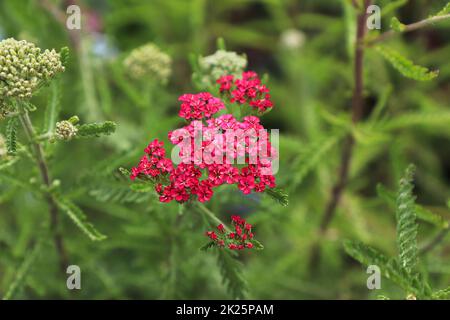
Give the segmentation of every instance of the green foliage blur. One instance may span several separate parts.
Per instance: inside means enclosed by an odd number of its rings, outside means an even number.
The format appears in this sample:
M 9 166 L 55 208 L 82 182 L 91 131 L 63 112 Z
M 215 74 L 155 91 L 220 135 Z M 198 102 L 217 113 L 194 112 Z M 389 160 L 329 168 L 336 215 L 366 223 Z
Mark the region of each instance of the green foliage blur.
M 29 189 L 39 188 L 37 170 L 26 160 L 19 160 L 9 172 L 0 171 L 0 296 L 5 296 L 27 258 L 31 262 L 12 299 L 229 299 L 240 297 L 255 299 L 375 299 L 380 295 L 403 300 L 407 293 L 383 275 L 381 290 L 368 290 L 366 268 L 345 252 L 344 240 L 358 241 L 377 249 L 388 256 L 397 256 L 395 201 L 388 195 L 395 192 L 409 163 L 416 165 L 415 187 L 416 203 L 433 218 L 418 220 L 419 270 L 424 273 L 430 286 L 436 290 L 450 287 L 450 239 L 447 233 L 450 207 L 450 21 L 443 21 L 410 33 L 396 35 L 384 43 L 417 64 L 439 72 L 438 77 L 429 81 L 415 81 L 400 74 L 373 48 L 367 48 L 364 63 L 364 93 L 365 111 L 361 123 L 352 126 L 350 113 L 353 87 L 353 51 L 356 29 L 354 8 L 348 0 L 226 0 L 122 0 L 75 1 L 81 6 L 83 26 L 81 31 L 65 29 L 66 9 L 71 1 L 1 0 L 0 5 L 0 39 L 12 37 L 33 42 L 42 48 L 70 47 L 68 67 L 56 84 L 60 88 L 61 120 L 77 115 L 83 122 L 115 121 L 117 126 L 116 134 L 87 141 L 77 140 L 52 144 L 47 150 L 52 176 L 61 181 L 61 188 L 83 211 L 89 220 L 107 239 L 93 242 L 61 211 L 61 228 L 70 263 L 81 267 L 83 289 L 71 291 L 66 288 L 67 275 L 60 272 L 53 242 L 40 231 L 40 226 L 48 220 L 47 204 Z M 289 193 L 289 206 L 281 206 L 265 195 L 244 196 L 233 189 L 219 189 L 207 207 L 225 222 L 233 214 L 241 215 L 254 225 L 257 238 L 264 244 L 264 251 L 244 251 L 237 257 L 220 257 L 224 253 L 199 250 L 208 240 L 204 233 L 213 227 L 197 207 L 160 203 L 154 195 L 129 189 L 130 183 L 117 169 L 135 166 L 145 147 L 155 138 L 167 141 L 167 132 L 184 124 L 178 116 L 178 95 L 197 91 L 192 81 L 191 59 L 215 53 L 218 38 L 224 38 L 227 49 L 247 56 L 250 70 L 267 74 L 275 108 L 261 119 L 266 128 L 280 129 L 280 166 L 276 184 Z M 172 57 L 172 74 L 167 85 L 135 84 L 124 71 L 123 60 L 131 50 L 151 41 Z M 448 1 L 414 0 L 374 0 L 382 9 L 382 31 L 388 30 L 392 16 L 407 24 L 424 19 L 442 9 Z M 324 236 L 317 233 L 324 209 L 338 176 L 343 140 L 350 131 L 356 141 L 347 185 L 330 226 Z M 45 106 L 52 97 L 52 86 L 33 98 L 34 105 Z M 311 271 L 310 264 L 311 249 L 317 241 L 321 247 L 319 264 Z M 43 107 L 32 114 L 38 126 L 44 122 Z M 442 237 L 430 250 L 420 250 L 432 244 L 436 237 Z M 5 134 L 6 122 L 0 120 L 0 132 Z

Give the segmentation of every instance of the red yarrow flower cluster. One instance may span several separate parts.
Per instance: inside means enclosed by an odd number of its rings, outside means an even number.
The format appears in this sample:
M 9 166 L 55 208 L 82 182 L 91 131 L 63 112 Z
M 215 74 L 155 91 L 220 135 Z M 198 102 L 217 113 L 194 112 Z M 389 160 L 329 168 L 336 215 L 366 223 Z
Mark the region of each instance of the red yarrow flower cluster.
M 210 93 L 206 92 L 195 94 L 185 94 L 178 98 L 182 102 L 181 107 L 179 112 L 179 116 L 188 120 L 199 120 L 205 118 L 209 118 L 220 110 L 225 108 L 224 103 L 220 99 L 213 97 Z
M 234 76 L 228 75 L 223 76 L 216 81 L 220 86 L 220 93 L 228 93 L 230 96 L 230 102 L 236 102 L 240 104 L 247 104 L 262 113 L 273 107 L 269 90 L 261 81 L 256 73 L 252 71 L 247 71 L 242 73 L 242 77 L 239 79 L 234 79 Z
M 231 250 L 237 250 L 250 249 L 254 248 L 253 240 L 254 236 L 252 232 L 252 225 L 248 223 L 244 219 L 239 216 L 232 216 L 231 219 L 234 230 L 226 230 L 223 224 L 219 224 L 217 227 L 217 231 L 210 231 L 206 232 L 206 236 L 210 238 L 217 247 L 223 248 L 227 248 Z
M 165 157 L 164 143 L 156 139 L 149 144 L 137 167 L 132 168 L 130 179 L 136 179 L 149 180 L 155 184 L 155 188 L 161 202 L 167 202 L 176 201 L 180 203 L 195 199 L 201 202 L 209 201 L 214 193 L 214 189 L 222 185 L 235 185 L 242 193 L 263 192 L 268 188 L 274 188 L 276 184 L 272 169 L 272 161 L 277 155 L 270 142 L 267 132 L 262 125 L 259 118 L 255 116 L 248 116 L 239 121 L 232 114 L 225 114 L 213 117 L 219 110 L 224 108 L 224 102 L 208 93 L 182 95 L 179 99 L 182 103 L 179 116 L 192 121 L 185 127 L 169 132 L 168 137 L 170 142 L 178 147 L 180 160 L 176 166 L 171 159 Z M 266 92 L 265 86 L 261 85 L 255 73 L 248 72 L 243 75 L 242 81 L 250 82 L 256 89 L 255 94 L 249 89 L 245 96 L 255 100 L 262 92 Z M 242 88 L 241 80 L 234 83 Z
M 145 150 L 144 149 L 145 155 L 141 159 L 137 167 L 132 168 L 130 179 L 134 180 L 140 175 L 155 178 L 173 171 L 173 165 L 171 160 L 167 158 L 164 158 L 165 154 L 165 150 L 163 147 L 164 143 L 156 139 L 151 142 Z

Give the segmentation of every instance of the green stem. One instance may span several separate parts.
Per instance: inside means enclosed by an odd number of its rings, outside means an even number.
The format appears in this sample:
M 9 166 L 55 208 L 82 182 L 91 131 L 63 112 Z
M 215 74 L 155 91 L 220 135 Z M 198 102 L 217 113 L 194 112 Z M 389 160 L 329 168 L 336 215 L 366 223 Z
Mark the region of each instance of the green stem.
M 372 40 L 368 41 L 367 45 L 370 46 L 377 43 L 384 41 L 398 34 L 403 33 L 414 31 L 419 29 L 433 24 L 440 21 L 445 20 L 450 18 L 450 14 L 446 14 L 444 15 L 434 16 L 408 25 L 404 25 L 404 29 L 400 32 L 394 31 L 396 30 L 391 30 L 383 33 L 377 37 Z
M 197 207 L 213 221 L 218 224 L 222 224 L 227 232 L 231 232 L 232 230 L 223 222 L 211 211 L 203 204 L 201 203 L 196 203 Z
M 28 113 L 29 112 L 23 109 L 19 116 L 27 137 L 34 151 L 34 156 L 40 172 L 42 181 L 46 187 L 51 187 L 52 183 L 42 146 L 39 142 L 35 140 L 35 131 Z M 67 256 L 64 245 L 62 236 L 58 229 L 59 222 L 58 215 L 58 207 L 54 200 L 50 194 L 46 194 L 45 199 L 49 207 L 50 223 L 51 230 L 53 234 L 55 246 L 59 257 L 60 269 L 65 272 L 67 265 Z

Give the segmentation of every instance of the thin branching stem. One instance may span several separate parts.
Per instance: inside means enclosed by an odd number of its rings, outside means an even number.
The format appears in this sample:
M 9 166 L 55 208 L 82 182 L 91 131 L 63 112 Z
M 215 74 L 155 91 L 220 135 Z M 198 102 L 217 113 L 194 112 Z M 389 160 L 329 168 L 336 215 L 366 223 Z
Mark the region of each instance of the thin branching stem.
M 446 14 L 444 15 L 434 16 L 408 25 L 404 25 L 402 31 L 400 32 L 394 30 L 390 30 L 381 34 L 377 37 L 367 42 L 368 46 L 385 41 L 385 40 L 389 39 L 398 34 L 414 31 L 428 26 L 436 23 L 450 18 L 450 14 Z
M 34 151 L 34 156 L 40 172 L 42 181 L 47 188 L 51 187 L 52 183 L 50 176 L 48 167 L 45 158 L 42 146 L 35 138 L 35 131 L 33 125 L 29 116 L 28 111 L 24 110 L 19 115 L 19 116 L 27 137 Z M 47 193 L 45 199 L 49 207 L 50 223 L 51 230 L 53 234 L 55 246 L 58 254 L 59 260 L 60 268 L 64 273 L 68 264 L 67 256 L 62 236 L 58 228 L 59 223 L 58 214 L 58 208 L 52 196 Z
M 204 213 L 213 221 L 218 224 L 222 224 L 227 232 L 231 232 L 231 229 L 223 222 L 211 211 L 203 204 L 201 203 L 197 203 L 197 207 Z
M 331 195 L 326 205 L 319 228 L 318 236 L 312 247 L 309 264 L 311 271 L 316 270 L 320 259 L 320 240 L 325 234 L 335 214 L 347 182 L 348 178 L 350 165 L 355 141 L 353 136 L 350 133 L 346 138 L 343 147 L 340 165 L 338 175 L 338 179 L 331 191 Z M 359 8 L 360 11 L 357 18 L 357 30 L 356 34 L 354 68 L 353 67 L 354 77 L 354 86 L 352 102 L 352 119 L 353 123 L 358 123 L 363 114 L 364 109 L 363 90 L 364 86 L 363 77 L 363 73 L 364 47 L 363 42 L 366 32 L 366 26 L 367 14 L 366 9 L 370 4 L 371 0 L 364 0 L 364 8 Z

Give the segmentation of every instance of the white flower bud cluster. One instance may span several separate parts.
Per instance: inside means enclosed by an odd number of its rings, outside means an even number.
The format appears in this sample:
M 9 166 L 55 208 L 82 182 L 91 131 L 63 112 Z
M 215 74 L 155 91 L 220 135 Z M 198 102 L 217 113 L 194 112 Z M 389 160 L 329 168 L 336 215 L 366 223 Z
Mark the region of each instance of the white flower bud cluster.
M 124 65 L 129 76 L 136 80 L 145 80 L 152 81 L 163 84 L 167 82 L 171 74 L 171 65 L 172 61 L 170 56 L 160 50 L 156 45 L 150 43 L 133 50 L 124 61 Z
M 199 59 L 199 65 L 201 76 L 201 80 L 204 85 L 214 85 L 219 78 L 225 75 L 230 75 L 239 76 L 245 69 L 247 65 L 247 59 L 245 55 L 239 55 L 235 52 L 226 51 L 222 50 L 218 50 L 213 54 Z
M 0 97 L 24 99 L 30 98 L 34 92 L 42 82 L 51 79 L 58 73 L 64 71 L 64 67 L 60 59 L 60 54 L 53 50 L 46 50 L 43 52 L 33 44 L 24 40 L 18 41 L 12 38 L 0 41 Z
M 4 136 L 0 134 L 0 160 L 6 157 L 7 155 L 7 149 L 6 142 Z
M 76 136 L 78 131 L 78 130 L 75 125 L 72 122 L 65 120 L 56 123 L 56 127 L 55 134 L 56 138 L 60 140 L 70 140 Z

